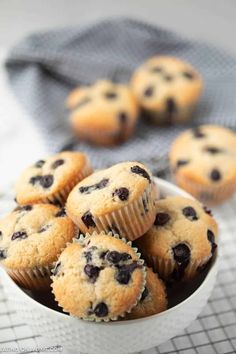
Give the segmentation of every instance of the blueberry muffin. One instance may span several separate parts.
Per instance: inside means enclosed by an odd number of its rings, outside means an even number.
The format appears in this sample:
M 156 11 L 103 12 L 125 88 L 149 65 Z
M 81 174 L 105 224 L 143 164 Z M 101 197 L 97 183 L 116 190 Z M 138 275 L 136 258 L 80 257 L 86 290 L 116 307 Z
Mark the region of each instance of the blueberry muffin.
M 169 155 L 170 163 L 174 178 L 178 185 L 206 204 L 215 204 L 220 203 L 232 196 L 236 189 L 236 133 L 230 130 L 216 125 L 205 125 L 183 132 L 173 143 Z
M 39 203 L 51 203 L 63 205 L 69 193 L 76 184 L 92 173 L 92 169 L 85 154 L 78 152 L 62 152 L 42 160 L 37 161 L 36 163 L 25 170 L 17 181 L 15 189 L 16 193 L 16 202 L 21 205 Z
M 64 210 L 56 206 L 48 204 L 31 205 L 19 206 L 12 212 L 0 220 L 0 263 L 5 268 L 8 273 L 19 285 L 29 289 L 34 289 L 43 290 L 47 288 L 50 282 L 50 272 L 53 264 L 56 260 L 61 251 L 66 245 L 75 236 L 77 229 L 73 223 L 66 215 Z
M 125 319 L 136 319 L 145 317 L 149 316 L 165 311 L 167 308 L 167 297 L 166 288 L 164 282 L 159 278 L 157 274 L 153 272 L 151 268 L 147 268 L 146 277 L 146 285 L 141 297 L 138 303 L 125 317 Z
M 155 56 L 147 61 L 134 72 L 131 81 L 131 87 L 143 111 L 143 116 L 147 119 L 158 124 L 169 124 L 177 122 L 185 122 L 190 118 L 202 91 L 203 82 L 198 72 L 188 63 L 175 57 L 167 56 Z
M 69 110 L 69 118 L 74 131 L 80 139 L 96 144 L 108 146 L 122 143 L 131 136 L 135 128 L 138 116 L 138 110 L 136 100 L 127 85 L 117 84 L 104 80 L 100 80 L 90 86 L 76 88 L 69 96 L 67 102 L 67 106 Z
M 103 233 L 90 235 L 71 244 L 63 251 L 58 260 L 53 271 L 52 282 L 52 291 L 57 301 L 64 311 L 74 316 L 88 320 L 103 321 L 116 320 L 119 316 L 123 316 L 132 309 L 140 298 L 145 286 L 145 268 L 135 249 L 120 239 Z
M 66 205 L 66 209 L 69 216 L 78 226 L 83 233 L 101 232 L 102 231 L 115 233 L 130 240 L 133 240 L 139 237 L 150 228 L 155 218 L 155 201 L 157 198 L 157 191 L 156 186 L 152 181 L 152 177 L 150 171 L 143 165 L 137 162 L 124 162 L 115 165 L 107 169 L 98 171 L 77 184 L 69 195 Z
M 142 255 L 145 259 L 161 277 L 167 280 L 187 280 L 193 278 L 208 263 L 215 251 L 217 246 L 217 235 L 218 231 L 216 222 L 210 214 L 209 210 L 202 207 L 200 203 L 195 200 L 179 197 L 168 197 L 157 202 L 157 212 L 154 224 L 150 230 L 142 237 L 136 241 Z

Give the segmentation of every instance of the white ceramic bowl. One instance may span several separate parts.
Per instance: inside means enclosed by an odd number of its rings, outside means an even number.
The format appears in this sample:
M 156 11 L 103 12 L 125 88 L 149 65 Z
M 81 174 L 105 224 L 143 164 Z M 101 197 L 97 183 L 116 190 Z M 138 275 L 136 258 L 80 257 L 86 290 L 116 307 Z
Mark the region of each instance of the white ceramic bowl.
M 76 348 L 79 352 L 94 353 L 98 354 L 113 353 L 115 354 L 130 353 L 147 349 L 158 345 L 164 342 L 178 334 L 192 322 L 198 315 L 206 303 L 213 288 L 217 272 L 217 257 L 211 267 L 206 277 L 197 290 L 184 301 L 162 313 L 142 319 L 126 321 L 121 321 L 106 323 L 98 323 L 88 322 L 78 319 L 69 316 L 51 309 L 37 302 L 18 287 L 6 273 L 2 272 L 3 283 L 9 300 L 19 313 L 24 320 L 29 324 L 35 334 L 40 334 L 54 339 L 57 344 L 72 349 Z M 169 183 L 160 179 L 155 179 L 156 182 L 162 195 L 179 195 L 192 198 L 188 193 Z

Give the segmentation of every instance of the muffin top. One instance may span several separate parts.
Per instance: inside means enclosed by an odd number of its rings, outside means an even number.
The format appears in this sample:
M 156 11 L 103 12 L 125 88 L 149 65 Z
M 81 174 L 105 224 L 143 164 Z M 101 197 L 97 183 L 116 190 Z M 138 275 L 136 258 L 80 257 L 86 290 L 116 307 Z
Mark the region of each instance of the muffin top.
M 74 182 L 78 182 L 78 177 L 83 177 L 79 174 L 83 175 L 84 171 L 90 169 L 86 155 L 79 152 L 62 152 L 42 160 L 37 161 L 35 164 L 27 168 L 21 175 L 16 184 L 16 200 L 20 205 L 37 203 L 51 197 L 54 194 L 62 190 L 70 188 L 70 184 L 74 185 Z
M 87 228 L 95 226 L 94 225 L 93 217 L 100 216 L 106 214 L 124 207 L 135 200 L 140 197 L 147 188 L 151 188 L 151 173 L 145 166 L 137 162 L 122 162 L 104 170 L 94 173 L 76 185 L 69 195 L 66 206 L 68 213 L 72 218 L 75 215 L 81 218 L 84 224 Z
M 196 102 L 202 90 L 202 80 L 200 76 L 190 64 L 178 58 L 169 56 L 156 56 L 150 59 L 149 59 L 135 71 L 131 80 L 131 87 L 135 95 L 143 108 L 151 110 L 163 110 L 163 105 L 167 107 L 173 105 L 180 107 L 184 107 L 187 105 L 191 105 Z
M 185 265 L 192 264 L 196 262 L 202 265 L 206 263 L 211 257 L 216 247 L 216 241 L 218 230 L 216 222 L 210 214 L 209 210 L 202 207 L 200 203 L 191 199 L 176 196 L 174 197 L 168 197 L 157 202 L 157 210 L 156 219 L 153 226 L 144 236 L 137 240 L 137 244 L 141 250 L 148 254 L 166 261 L 176 262 L 180 264 L 185 262 Z
M 136 319 L 153 315 L 161 312 L 167 310 L 167 299 L 166 288 L 164 282 L 159 278 L 157 274 L 153 272 L 151 268 L 146 268 L 147 272 L 146 273 L 146 285 L 141 297 L 138 303 L 125 317 L 125 319 Z
M 180 174 L 189 181 L 194 183 L 195 182 L 205 186 L 220 186 L 226 184 L 224 183 L 235 181 L 236 177 L 236 133 L 230 130 L 216 125 L 203 125 L 196 128 L 183 132 L 174 142 L 169 155 L 172 168 L 176 174 Z
M 133 248 L 122 240 L 112 236 L 101 233 L 82 238 L 67 246 L 60 256 L 53 271 L 52 281 L 52 289 L 56 299 L 65 312 L 77 317 L 96 321 L 103 320 L 115 319 L 119 316 L 123 316 L 128 311 L 135 305 L 143 292 L 145 281 L 145 269 L 143 262 Z
M 50 265 L 55 261 L 62 248 L 75 236 L 76 228 L 72 221 L 66 215 L 64 210 L 49 204 L 37 204 L 35 205 L 26 205 L 22 207 L 18 207 L 12 212 L 0 220 L 0 260 L 3 266 L 13 269 L 24 269 Z
M 128 86 L 121 84 L 116 84 L 106 80 L 99 80 L 92 85 L 75 89 L 69 96 L 67 100 L 67 106 L 71 112 L 70 117 L 73 126 L 83 131 L 84 128 L 86 131 L 89 129 L 101 131 L 104 133 L 116 133 L 125 126 L 133 125 L 137 118 L 137 105 L 134 97 Z

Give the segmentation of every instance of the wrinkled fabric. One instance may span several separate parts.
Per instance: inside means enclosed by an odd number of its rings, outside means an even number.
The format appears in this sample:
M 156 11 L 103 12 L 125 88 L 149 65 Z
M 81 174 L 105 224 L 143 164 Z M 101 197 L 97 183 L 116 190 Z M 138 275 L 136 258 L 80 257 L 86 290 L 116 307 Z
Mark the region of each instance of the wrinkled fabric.
M 17 97 L 34 121 L 41 133 L 50 152 L 54 153 L 66 145 L 71 148 L 87 152 L 94 166 L 98 168 L 104 167 L 123 160 L 138 160 L 146 163 L 152 168 L 160 170 L 165 167 L 168 150 L 174 137 L 189 126 L 205 123 L 215 123 L 235 128 L 236 122 L 236 61 L 227 54 L 209 45 L 185 39 L 168 31 L 139 21 L 128 19 L 119 19 L 115 20 L 105 20 L 86 27 L 76 28 L 68 28 L 34 34 L 24 39 L 11 50 L 6 61 L 6 68 L 11 86 Z M 187 60 L 201 72 L 205 81 L 204 94 L 191 122 L 182 126 L 160 127 L 151 125 L 140 119 L 137 129 L 133 137 L 124 144 L 116 147 L 109 148 L 92 146 L 74 139 L 68 123 L 68 119 L 64 104 L 69 91 L 77 85 L 89 84 L 100 78 L 108 78 L 118 82 L 128 82 L 133 70 L 149 57 L 163 54 L 173 55 Z

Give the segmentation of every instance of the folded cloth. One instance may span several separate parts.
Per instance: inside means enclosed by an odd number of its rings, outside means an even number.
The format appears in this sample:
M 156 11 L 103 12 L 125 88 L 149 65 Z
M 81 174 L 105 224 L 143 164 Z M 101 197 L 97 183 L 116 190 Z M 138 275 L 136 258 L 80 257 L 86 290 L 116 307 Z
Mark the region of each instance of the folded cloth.
M 225 53 L 209 45 L 185 39 L 170 32 L 142 22 L 130 19 L 113 19 L 99 22 L 90 26 L 78 28 L 68 28 L 34 34 L 24 39 L 11 50 L 6 61 L 6 67 L 11 85 L 16 95 L 37 125 L 43 136 L 50 152 L 56 152 L 69 143 L 68 148 L 72 148 L 82 150 L 88 153 L 93 164 L 97 168 L 104 167 L 123 160 L 138 160 L 160 169 L 160 162 L 165 160 L 170 144 L 174 137 L 182 130 L 187 128 L 191 124 L 169 127 L 154 127 L 141 120 L 133 137 L 123 145 L 111 148 L 95 147 L 79 141 L 75 142 L 72 138 L 64 103 L 69 91 L 77 85 L 88 84 L 99 78 L 109 78 L 118 82 L 127 82 L 133 70 L 150 56 L 166 54 L 180 57 L 189 61 L 202 73 L 205 81 L 205 87 L 204 94 L 192 121 L 192 126 L 204 123 L 214 123 L 236 128 L 236 101 L 234 97 L 236 90 L 236 60 Z

